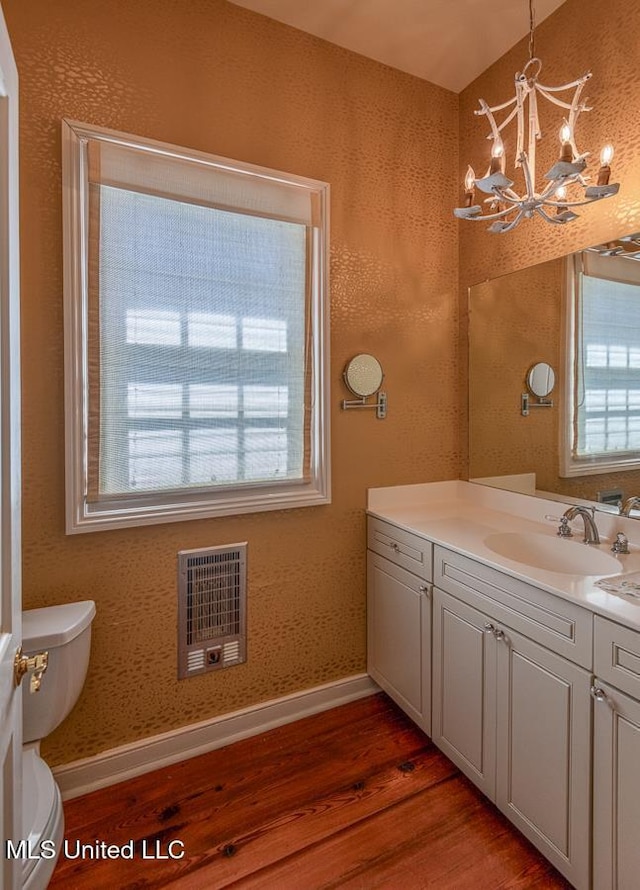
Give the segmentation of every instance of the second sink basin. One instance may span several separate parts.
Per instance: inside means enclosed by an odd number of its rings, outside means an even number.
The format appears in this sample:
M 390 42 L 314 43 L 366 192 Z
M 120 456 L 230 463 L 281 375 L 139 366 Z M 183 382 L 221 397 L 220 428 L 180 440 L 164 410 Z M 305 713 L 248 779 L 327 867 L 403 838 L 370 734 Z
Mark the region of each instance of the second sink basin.
M 593 546 L 544 534 L 534 533 L 526 534 L 515 532 L 506 532 L 489 535 L 484 542 L 489 549 L 502 556 L 529 566 L 559 573 L 583 575 L 606 575 L 620 572 L 622 567 L 620 562 L 613 556 Z

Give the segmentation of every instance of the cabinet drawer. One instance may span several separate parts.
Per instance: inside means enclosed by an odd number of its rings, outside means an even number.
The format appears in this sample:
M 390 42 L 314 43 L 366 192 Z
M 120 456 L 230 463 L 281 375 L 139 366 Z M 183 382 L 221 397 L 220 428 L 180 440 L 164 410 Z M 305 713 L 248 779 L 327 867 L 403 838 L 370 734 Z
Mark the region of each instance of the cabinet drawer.
M 600 616 L 594 616 L 594 672 L 598 678 L 608 682 L 640 701 L 640 632 L 620 625 Z
M 430 542 L 374 517 L 368 517 L 368 548 L 423 579 L 428 581 L 432 580 L 433 546 Z
M 437 546 L 434 553 L 434 584 L 485 613 L 498 622 L 502 623 L 590 670 L 592 659 L 592 616 L 590 612 L 563 599 L 473 560 Z

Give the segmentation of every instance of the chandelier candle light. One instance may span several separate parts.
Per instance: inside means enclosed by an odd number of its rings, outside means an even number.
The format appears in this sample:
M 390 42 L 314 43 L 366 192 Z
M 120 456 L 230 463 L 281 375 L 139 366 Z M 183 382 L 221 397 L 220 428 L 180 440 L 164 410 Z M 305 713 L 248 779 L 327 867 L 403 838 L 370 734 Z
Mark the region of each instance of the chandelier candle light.
M 576 123 L 581 112 L 591 110 L 581 99 L 583 88 L 591 76 L 591 72 L 572 82 L 556 87 L 545 86 L 537 80 L 543 64 L 534 55 L 534 21 L 533 0 L 529 0 L 530 27 L 529 42 L 529 59 L 522 72 L 515 75 L 515 97 L 500 105 L 490 108 L 482 98 L 476 115 L 486 115 L 491 131 L 487 138 L 492 140 L 490 167 L 484 177 L 476 179 L 473 168 L 469 166 L 464 182 L 465 193 L 464 206 L 453 209 L 458 218 L 474 220 L 494 220 L 488 229 L 492 234 L 512 231 L 523 219 L 530 219 L 536 214 L 552 224 L 562 225 L 579 217 L 572 209 L 617 194 L 620 184 L 609 184 L 614 147 L 607 143 L 602 150 L 596 185 L 589 185 L 589 176 L 585 174 L 589 152 L 580 152 L 575 141 Z M 542 138 L 538 113 L 538 95 L 566 111 L 559 133 L 560 149 L 558 160 L 544 176 L 545 181 L 540 191 L 536 191 L 536 142 Z M 514 182 L 505 175 L 505 149 L 501 133 L 516 118 L 517 138 L 515 153 L 515 166 L 521 168 L 524 180 L 524 192 L 520 196 L 514 189 Z M 484 213 L 481 205 L 474 203 L 476 188 L 490 196 L 483 201 L 488 207 Z M 571 90 L 575 91 L 570 102 L 561 99 L 556 95 Z M 494 113 L 508 110 L 501 124 L 497 124 Z M 569 191 L 570 186 L 580 187 L 583 191 L 572 196 Z M 525 151 L 525 119 L 528 123 L 527 144 Z

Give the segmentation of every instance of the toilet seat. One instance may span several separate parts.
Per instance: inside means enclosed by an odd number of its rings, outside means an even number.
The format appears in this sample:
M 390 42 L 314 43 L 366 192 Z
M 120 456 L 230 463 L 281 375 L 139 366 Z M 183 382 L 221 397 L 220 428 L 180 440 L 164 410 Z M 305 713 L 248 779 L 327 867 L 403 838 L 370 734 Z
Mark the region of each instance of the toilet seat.
M 23 746 L 23 814 L 24 836 L 28 841 L 30 850 L 35 858 L 40 850 L 40 843 L 45 840 L 53 842 L 58 855 L 62 846 L 64 827 L 63 812 L 60 792 L 49 767 L 39 755 L 37 744 Z M 47 859 L 43 857 L 23 860 L 23 890 L 44 890 L 49 882 L 57 861 L 57 854 L 55 858 Z

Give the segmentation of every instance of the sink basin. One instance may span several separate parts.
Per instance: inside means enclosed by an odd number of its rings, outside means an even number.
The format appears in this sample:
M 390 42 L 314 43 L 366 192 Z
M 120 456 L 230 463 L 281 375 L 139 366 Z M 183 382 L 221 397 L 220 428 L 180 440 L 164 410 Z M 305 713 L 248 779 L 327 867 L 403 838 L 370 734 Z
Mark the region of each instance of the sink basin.
M 511 560 L 533 567 L 559 573 L 583 575 L 606 575 L 620 572 L 622 567 L 620 562 L 612 555 L 594 546 L 557 537 L 536 533 L 525 534 L 516 532 L 490 534 L 484 542 L 489 549 L 498 554 Z

